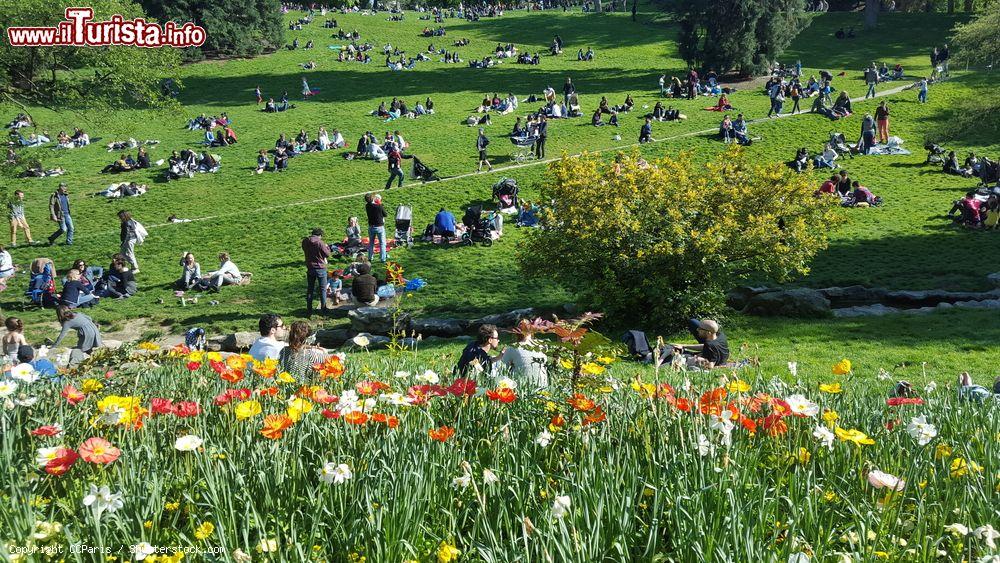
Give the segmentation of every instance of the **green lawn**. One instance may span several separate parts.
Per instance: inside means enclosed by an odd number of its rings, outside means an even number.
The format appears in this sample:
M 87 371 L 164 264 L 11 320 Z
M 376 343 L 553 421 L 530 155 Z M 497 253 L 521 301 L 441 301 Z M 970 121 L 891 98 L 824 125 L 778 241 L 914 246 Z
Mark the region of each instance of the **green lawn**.
M 677 28 L 646 12 L 634 24 L 628 15 L 543 14 L 518 12 L 473 24 L 448 19 L 446 38 L 420 38 L 425 21 L 386 22 L 383 16 L 336 15 L 340 25 L 375 45 L 372 64 L 338 63 L 328 45 L 342 44 L 317 22 L 287 37 L 317 43 L 313 51 L 283 51 L 250 60 L 210 61 L 182 68 L 181 114 L 129 111 L 110 114 L 33 111 L 36 121 L 51 133 L 81 125 L 99 142 L 84 149 L 62 152 L 44 148 L 21 153 L 70 170 L 60 179 L 0 180 L 0 187 L 27 191 L 27 213 L 36 238 L 43 239 L 53 226 L 47 219 L 47 196 L 61 180 L 70 185 L 79 240 L 73 247 L 14 248 L 15 261 L 25 265 L 40 253 L 54 258 L 61 272 L 77 256 L 103 265 L 118 246 L 116 211 L 125 204 L 150 230 L 150 239 L 139 249 L 141 294 L 130 301 L 102 304 L 93 315 L 109 329 L 122 328 L 126 319 L 145 317 L 173 332 L 198 324 L 214 330 L 250 329 L 261 311 L 274 310 L 293 318 L 304 314 L 304 275 L 298 242 L 313 225 L 339 236 L 348 216 L 363 214 L 361 193 L 381 187 L 387 175 L 384 164 L 342 160 L 340 151 L 297 156 L 285 174 L 251 175 L 256 150 L 271 147 L 280 132 L 339 128 L 352 148 L 361 132 L 399 129 L 417 156 L 447 176 L 467 174 L 475 168 L 475 129 L 462 124 L 485 94 L 514 92 L 520 99 L 573 77 L 586 118 L 553 121 L 547 148 L 550 157 L 629 145 L 637 140 L 642 106 L 655 104 L 658 75 L 679 75 L 685 70 L 673 40 Z M 914 155 L 849 160 L 848 169 L 888 202 L 881 209 L 851 210 L 801 284 L 818 287 L 859 283 L 897 288 L 983 289 L 1000 255 L 993 233 L 956 231 L 941 216 L 971 184 L 923 165 L 922 143 L 954 119 L 955 106 L 995 86 L 996 76 L 959 73 L 953 81 L 931 87 L 930 104 L 917 105 L 914 90 L 892 96 L 892 133 L 904 138 Z M 732 318 L 726 321 L 733 342 L 754 342 L 752 353 L 776 371 L 792 360 L 821 369 L 843 356 L 861 360 L 861 373 L 926 362 L 929 376 L 949 377 L 964 367 L 992 374 L 1000 332 L 992 314 L 957 312 L 927 316 L 899 316 L 876 320 L 803 321 Z M 427 315 L 472 317 L 525 306 L 553 307 L 573 298 L 545 280 L 524 279 L 514 261 L 523 233 L 510 226 L 494 247 L 441 249 L 423 245 L 392 253 L 411 276 L 423 277 L 429 285 L 412 300 Z M 800 60 L 809 72 L 847 72 L 833 84 L 857 97 L 864 93 L 859 69 L 872 60 L 900 61 L 911 75 L 928 71 L 927 54 L 933 42 L 942 42 L 959 17 L 900 14 L 882 16 L 879 29 L 850 41 L 835 41 L 831 32 L 842 26 L 862 27 L 858 13 L 815 15 L 782 60 Z M 159 139 L 151 158 L 166 158 L 170 150 L 197 147 L 202 135 L 183 127 L 190 116 L 228 112 L 240 137 L 239 146 L 213 150 L 224 157 L 221 173 L 162 184 L 160 170 L 104 177 L 97 172 L 114 157 L 99 146 L 115 138 Z M 410 203 L 419 231 L 442 205 L 457 213 L 471 202 L 489 199 L 491 184 L 504 175 L 515 177 L 530 200 L 544 177 L 544 165 L 505 170 L 514 147 L 504 139 L 517 115 L 524 115 L 532 104 L 523 104 L 518 113 L 496 118 L 487 132 L 496 172 L 407 187 L 384 195 L 388 208 Z M 415 54 L 431 43 L 448 48 L 461 36 L 473 42 L 459 51 L 465 60 L 486 56 L 499 41 L 542 53 L 557 32 L 567 43 L 563 57 L 543 56 L 539 67 L 505 63 L 489 70 L 429 61 L 401 74 L 382 67 L 381 46 L 387 42 Z M 748 151 L 765 161 L 787 161 L 799 145 L 816 151 L 832 130 L 857 137 L 863 110 L 874 110 L 874 102 L 857 103 L 858 114 L 838 123 L 808 114 L 751 125 L 751 131 L 764 137 Z M 227 249 L 241 268 L 255 273 L 254 283 L 182 308 L 168 286 L 178 275 L 177 259 L 186 249 L 195 252 L 205 270 L 215 268 L 215 253 Z M 670 140 L 642 147 L 648 158 L 690 149 L 701 160 L 723 148 L 711 135 L 697 133 L 715 128 L 720 115 L 699 109 L 715 102 L 709 99 L 674 102 L 690 119 L 654 125 L 654 138 Z M 397 95 L 411 104 L 432 96 L 437 115 L 384 124 L 367 113 Z M 0 298 L 0 306 L 27 319 L 31 341 L 53 333 L 51 311 L 18 311 L 26 278 L 20 278 Z M 589 114 L 603 94 L 616 105 L 630 92 L 639 106 L 617 130 L 589 127 Z M 259 84 L 266 96 L 299 98 L 301 75 L 321 93 L 288 113 L 263 114 L 255 103 L 252 90 Z M 150 183 L 150 193 L 123 203 L 88 197 L 113 181 L 133 180 Z M 767 113 L 767 97 L 757 91 L 739 91 L 730 98 L 739 110 L 756 119 Z M 972 129 L 951 148 L 996 154 L 1000 140 Z M 576 49 L 591 47 L 598 53 L 594 62 L 576 62 Z M 647 326 L 656 319 L 619 319 L 620 325 Z M 169 214 L 195 220 L 187 224 L 163 225 Z M 316 60 L 319 70 L 302 71 L 297 64 Z M 0 105 L 0 115 L 10 118 L 18 108 Z

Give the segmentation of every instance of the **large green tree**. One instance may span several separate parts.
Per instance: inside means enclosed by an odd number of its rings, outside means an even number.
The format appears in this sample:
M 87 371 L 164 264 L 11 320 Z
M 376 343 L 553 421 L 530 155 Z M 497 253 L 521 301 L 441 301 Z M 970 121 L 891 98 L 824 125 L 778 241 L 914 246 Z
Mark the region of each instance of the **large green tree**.
M 136 47 L 16 47 L 9 45 L 5 32 L 0 42 L 0 99 L 18 104 L 40 103 L 53 107 L 85 106 L 91 109 L 138 105 L 147 106 L 170 105 L 170 99 L 161 87 L 161 80 L 171 77 L 181 58 L 173 48 L 147 49 Z M 65 7 L 82 5 L 78 0 L 0 0 L 0 29 L 15 26 L 53 26 L 64 20 Z M 93 8 L 95 21 L 108 19 L 116 13 L 128 19 L 147 16 L 140 7 L 129 0 L 92 0 L 84 4 Z
M 575 293 L 583 306 L 609 314 L 615 323 L 640 317 L 667 328 L 694 314 L 717 313 L 723 306 L 725 291 L 751 275 L 783 281 L 796 274 L 807 272 L 812 257 L 827 244 L 826 236 L 839 215 L 839 200 L 815 197 L 811 179 L 794 173 L 782 164 L 757 165 L 738 148 L 733 148 L 706 164 L 693 162 L 688 155 L 641 164 L 636 155 L 619 154 L 611 165 L 596 156 L 565 158 L 550 165 L 550 179 L 542 185 L 539 200 L 553 203 L 542 215 L 542 229 L 532 230 L 519 259 L 526 274 L 557 281 Z
M 995 65 L 1000 59 L 1000 15 L 1000 2 L 993 2 L 987 6 L 980 15 L 970 22 L 956 27 L 953 41 L 957 50 L 957 58 L 975 64 L 983 63 Z
M 206 43 L 199 49 L 191 49 L 188 55 L 195 56 L 206 54 L 224 56 L 251 56 L 274 50 L 284 45 L 284 29 L 280 0 L 141 0 L 143 7 L 154 17 L 161 20 L 193 21 L 207 30 Z
M 765 70 L 768 63 L 778 57 L 802 28 L 804 0 L 678 0 L 671 8 L 676 14 L 681 28 L 679 42 L 680 55 L 692 66 L 715 69 L 721 72 L 734 70 L 746 75 Z

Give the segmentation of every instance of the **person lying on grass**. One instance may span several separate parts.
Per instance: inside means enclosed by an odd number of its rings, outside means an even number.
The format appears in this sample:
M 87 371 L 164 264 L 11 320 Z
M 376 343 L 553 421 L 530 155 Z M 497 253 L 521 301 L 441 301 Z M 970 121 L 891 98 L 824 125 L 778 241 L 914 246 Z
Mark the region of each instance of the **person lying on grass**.
M 728 360 L 730 355 L 727 338 L 717 321 L 709 319 L 702 320 L 696 319 L 689 319 L 689 329 L 699 344 L 671 344 L 673 355 L 682 355 L 688 367 L 695 367 L 703 369 L 711 369 L 724 366 Z M 668 361 L 673 359 L 668 357 Z

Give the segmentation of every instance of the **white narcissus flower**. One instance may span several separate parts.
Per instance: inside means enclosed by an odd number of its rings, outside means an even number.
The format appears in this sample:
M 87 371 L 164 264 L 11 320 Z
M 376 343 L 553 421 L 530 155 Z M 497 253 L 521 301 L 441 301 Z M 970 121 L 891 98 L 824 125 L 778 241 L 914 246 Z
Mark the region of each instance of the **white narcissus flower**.
M 922 446 L 928 444 L 937 434 L 937 430 L 935 426 L 927 422 L 925 415 L 917 417 L 913 417 L 907 426 L 907 432 Z
M 30 384 L 38 380 L 39 376 L 38 372 L 34 369 L 32 365 L 27 363 L 22 363 L 11 368 L 10 372 L 11 378 L 21 381 L 26 384 Z
M 934 392 L 935 391 L 937 387 L 937 383 L 933 381 L 930 381 L 925 387 L 925 394 L 930 394 Z
M 542 447 L 547 447 L 551 443 L 553 436 L 551 433 L 546 430 L 544 430 L 538 434 L 534 441 L 538 445 Z
M 813 432 L 813 436 L 820 441 L 822 445 L 832 451 L 835 438 L 834 433 L 824 426 L 816 426 Z
M 466 488 L 471 485 L 472 478 L 469 473 L 463 473 L 462 475 L 453 479 L 452 483 L 453 487 L 457 488 L 462 489 Z
M 252 563 L 252 557 L 241 549 L 238 548 L 232 552 L 232 558 L 235 563 Z
M 0 381 L 0 398 L 7 397 L 13 395 L 17 391 L 18 385 L 15 381 Z
M 47 541 L 57 535 L 62 531 L 62 524 L 58 522 L 36 521 L 32 535 L 32 538 L 38 541 L 43 542 Z
M 195 451 L 203 445 L 203 440 L 196 435 L 185 435 L 176 439 L 174 446 L 178 451 L 187 452 Z
M 342 484 L 353 477 L 353 473 L 349 466 L 343 463 L 339 464 L 335 464 L 331 461 L 323 465 L 320 471 L 320 479 L 327 484 Z
M 440 379 L 438 375 L 433 371 L 428 369 L 424 373 L 417 376 L 416 379 L 422 383 L 431 384 L 435 384 L 439 383 Z
M 868 482 L 874 487 L 878 489 L 886 488 L 897 491 L 902 491 L 905 487 L 905 480 L 888 473 L 883 472 L 876 469 L 869 472 L 867 476 Z
M 721 441 L 724 445 L 729 446 L 731 445 L 731 435 L 734 425 L 729 416 L 726 416 L 725 413 L 731 413 L 731 411 L 727 409 L 723 410 L 724 416 L 712 416 L 710 422 L 710 428 L 719 431 L 722 436 Z
M 972 533 L 974 536 L 984 541 L 991 550 L 996 550 L 997 546 L 995 540 L 1000 537 L 1000 533 L 989 524 L 975 528 Z
M 517 382 L 512 379 L 508 377 L 502 377 L 497 382 L 497 388 L 501 388 L 516 389 L 517 387 Z
M 552 517 L 556 519 L 560 519 L 564 517 L 569 513 L 571 505 L 571 501 L 570 496 L 562 495 L 560 496 L 556 496 L 551 510 Z
M 699 455 L 703 456 L 707 456 L 713 453 L 714 447 L 712 444 L 704 434 L 698 434 L 697 446 Z
M 798 376 L 797 375 L 797 362 L 788 362 L 788 368 L 790 373 L 793 378 Z
M 488 469 L 483 469 L 483 480 L 484 484 L 489 485 L 497 483 L 500 481 L 499 477 L 492 470 Z
M 960 523 L 954 523 L 944 527 L 944 531 L 950 533 L 963 537 L 968 535 L 969 529 L 964 525 Z
M 105 512 L 109 513 L 113 513 L 124 506 L 123 495 L 121 492 L 115 493 L 111 493 L 109 487 L 103 486 L 99 488 L 92 483 L 89 488 L 89 492 L 84 498 L 82 502 L 83 506 L 88 507 L 93 511 L 95 518 L 100 519 Z
M 785 400 L 788 404 L 793 414 L 803 417 L 815 417 L 819 412 L 819 406 L 799 393 L 788 397 Z
M 135 560 L 144 560 L 150 555 L 155 554 L 156 548 L 147 542 L 141 542 L 133 546 L 132 550 L 134 554 Z
M 27 397 L 15 399 L 14 402 L 16 405 L 24 407 L 30 407 L 34 405 L 39 401 L 38 397 Z
M 266 553 L 276 552 L 278 548 L 278 544 L 276 539 L 263 539 L 257 546 L 258 551 Z
M 411 376 L 410 372 L 406 371 L 395 371 L 393 375 L 394 375 L 395 378 L 403 379 L 407 379 Z

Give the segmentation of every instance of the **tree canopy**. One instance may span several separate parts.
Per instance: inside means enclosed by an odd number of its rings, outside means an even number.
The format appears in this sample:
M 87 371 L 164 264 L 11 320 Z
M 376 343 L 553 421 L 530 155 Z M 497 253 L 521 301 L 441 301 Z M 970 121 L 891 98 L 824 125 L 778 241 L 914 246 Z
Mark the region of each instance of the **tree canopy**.
M 680 25 L 679 49 L 681 55 L 692 67 L 713 68 L 720 72 L 735 70 L 745 75 L 766 70 L 769 63 L 779 56 L 801 29 L 803 22 L 804 0 L 680 0 L 670 5 L 676 14 Z
M 191 48 L 187 55 L 195 57 L 205 54 L 228 56 L 251 56 L 281 48 L 284 44 L 284 28 L 280 0 L 189 0 L 181 2 L 173 0 L 141 0 L 142 5 L 150 15 L 160 20 L 191 21 L 210 31 L 202 48 Z
M 526 274 L 554 279 L 580 296 L 581 304 L 620 319 L 641 317 L 664 327 L 677 325 L 690 315 L 718 312 L 724 305 L 724 292 L 751 275 L 782 281 L 808 271 L 811 258 L 828 243 L 826 234 L 839 217 L 837 202 L 815 196 L 809 177 L 795 174 L 781 164 L 754 164 L 739 148 L 732 148 L 705 165 L 694 163 L 688 154 L 643 164 L 636 155 L 619 154 L 612 165 L 595 156 L 561 159 L 550 166 L 551 179 L 541 186 L 541 200 L 553 203 L 542 215 L 543 229 L 533 230 L 519 259 Z

